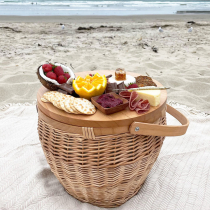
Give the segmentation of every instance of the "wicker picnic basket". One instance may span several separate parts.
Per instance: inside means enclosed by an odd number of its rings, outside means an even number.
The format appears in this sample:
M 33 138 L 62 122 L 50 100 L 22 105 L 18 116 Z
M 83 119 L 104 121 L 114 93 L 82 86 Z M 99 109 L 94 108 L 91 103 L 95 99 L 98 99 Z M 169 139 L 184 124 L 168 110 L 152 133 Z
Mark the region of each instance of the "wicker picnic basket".
M 113 116 L 103 116 L 98 110 L 95 115 L 87 117 L 67 114 L 62 111 L 57 109 L 50 104 L 42 103 L 40 98 L 46 90 L 43 86 L 38 93 L 37 102 L 39 119 L 38 122 L 38 130 L 39 136 L 46 159 L 50 166 L 52 171 L 68 193 L 83 202 L 87 202 L 100 207 L 116 207 L 121 205 L 136 194 L 139 190 L 144 182 L 158 156 L 165 136 L 173 136 L 182 135 L 186 132 L 189 122 L 181 113 L 166 104 L 166 90 L 160 104 L 160 106 L 141 116 L 138 116 L 134 113 L 128 116 L 129 110 L 122 111 L 123 115 L 118 113 L 113 114 Z M 182 125 L 176 126 L 166 126 L 166 110 L 180 121 Z

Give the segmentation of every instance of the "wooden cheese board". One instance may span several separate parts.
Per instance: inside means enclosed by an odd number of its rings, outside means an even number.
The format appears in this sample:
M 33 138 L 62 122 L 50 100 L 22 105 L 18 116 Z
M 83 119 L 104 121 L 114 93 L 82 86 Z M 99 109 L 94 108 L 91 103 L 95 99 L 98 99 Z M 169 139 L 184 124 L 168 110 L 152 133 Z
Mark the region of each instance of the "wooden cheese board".
M 62 123 L 71 125 L 76 126 L 92 127 L 101 128 L 107 128 L 120 127 L 127 126 L 134 122 L 139 122 L 152 123 L 156 121 L 163 116 L 163 111 L 164 113 L 166 108 L 167 94 L 167 90 L 161 90 L 161 101 L 159 105 L 155 107 L 151 107 L 149 111 L 143 114 L 139 115 L 134 111 L 130 111 L 128 107 L 124 110 L 110 115 L 105 115 L 98 109 L 95 114 L 90 116 L 84 115 L 76 115 L 67 113 L 55 107 L 50 103 L 44 103 L 40 100 L 44 93 L 49 90 L 42 86 L 39 90 L 37 96 L 37 104 L 39 109 L 43 114 L 52 119 Z M 74 73 L 78 76 L 85 76 L 90 73 L 93 74 L 97 72 L 101 75 L 106 75 L 113 74 L 114 76 L 114 71 L 103 70 L 98 71 L 90 71 Z M 139 73 L 127 72 L 128 75 L 139 76 Z M 159 88 L 164 86 L 157 81 L 153 80 Z

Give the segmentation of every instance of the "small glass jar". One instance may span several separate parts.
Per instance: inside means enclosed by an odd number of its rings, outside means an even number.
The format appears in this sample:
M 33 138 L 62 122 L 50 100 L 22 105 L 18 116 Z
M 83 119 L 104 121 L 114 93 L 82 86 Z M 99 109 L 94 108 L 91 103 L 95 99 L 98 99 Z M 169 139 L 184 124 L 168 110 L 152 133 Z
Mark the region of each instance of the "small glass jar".
M 115 80 L 119 81 L 124 80 L 126 80 L 126 73 L 124 69 L 120 68 L 118 68 L 117 70 L 116 68 L 115 75 Z

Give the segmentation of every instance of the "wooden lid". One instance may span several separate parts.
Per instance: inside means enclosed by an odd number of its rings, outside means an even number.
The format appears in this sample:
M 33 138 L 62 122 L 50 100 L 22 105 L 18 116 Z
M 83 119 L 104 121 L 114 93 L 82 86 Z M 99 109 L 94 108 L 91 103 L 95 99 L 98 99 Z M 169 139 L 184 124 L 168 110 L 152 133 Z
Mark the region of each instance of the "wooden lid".
M 40 111 L 49 117 L 59 122 L 72 125 L 84 127 L 107 128 L 127 126 L 134 122 L 141 122 L 152 123 L 162 117 L 166 107 L 167 94 L 166 90 L 161 90 L 161 101 L 159 106 L 155 107 L 151 107 L 149 111 L 143 114 L 139 115 L 134 111 L 130 111 L 128 106 L 125 110 L 109 115 L 105 115 L 98 110 L 95 114 L 90 116 L 84 115 L 76 115 L 67 113 L 55 107 L 50 103 L 44 103 L 40 100 L 44 93 L 49 90 L 42 86 L 39 90 L 37 96 L 37 104 Z M 80 72 L 76 73 L 76 76 L 80 76 L 84 77 L 88 74 L 93 74 L 97 72 L 102 75 L 107 75 L 111 74 L 115 75 L 113 71 L 89 71 L 85 72 Z M 126 73 L 133 76 L 139 76 L 139 74 L 131 72 Z M 158 85 L 156 86 L 163 87 L 160 83 L 154 80 L 153 81 Z

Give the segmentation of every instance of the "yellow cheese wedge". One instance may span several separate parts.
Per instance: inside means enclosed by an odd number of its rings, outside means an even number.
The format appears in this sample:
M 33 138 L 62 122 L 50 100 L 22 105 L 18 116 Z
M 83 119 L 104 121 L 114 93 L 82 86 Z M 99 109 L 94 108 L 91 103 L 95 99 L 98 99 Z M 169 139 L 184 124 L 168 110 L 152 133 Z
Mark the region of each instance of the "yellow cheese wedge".
M 137 90 L 136 92 L 138 93 L 139 97 L 138 97 L 139 99 L 148 100 L 151 106 L 158 106 L 160 103 L 160 94 L 161 96 L 160 92 L 161 94 L 160 90 Z

